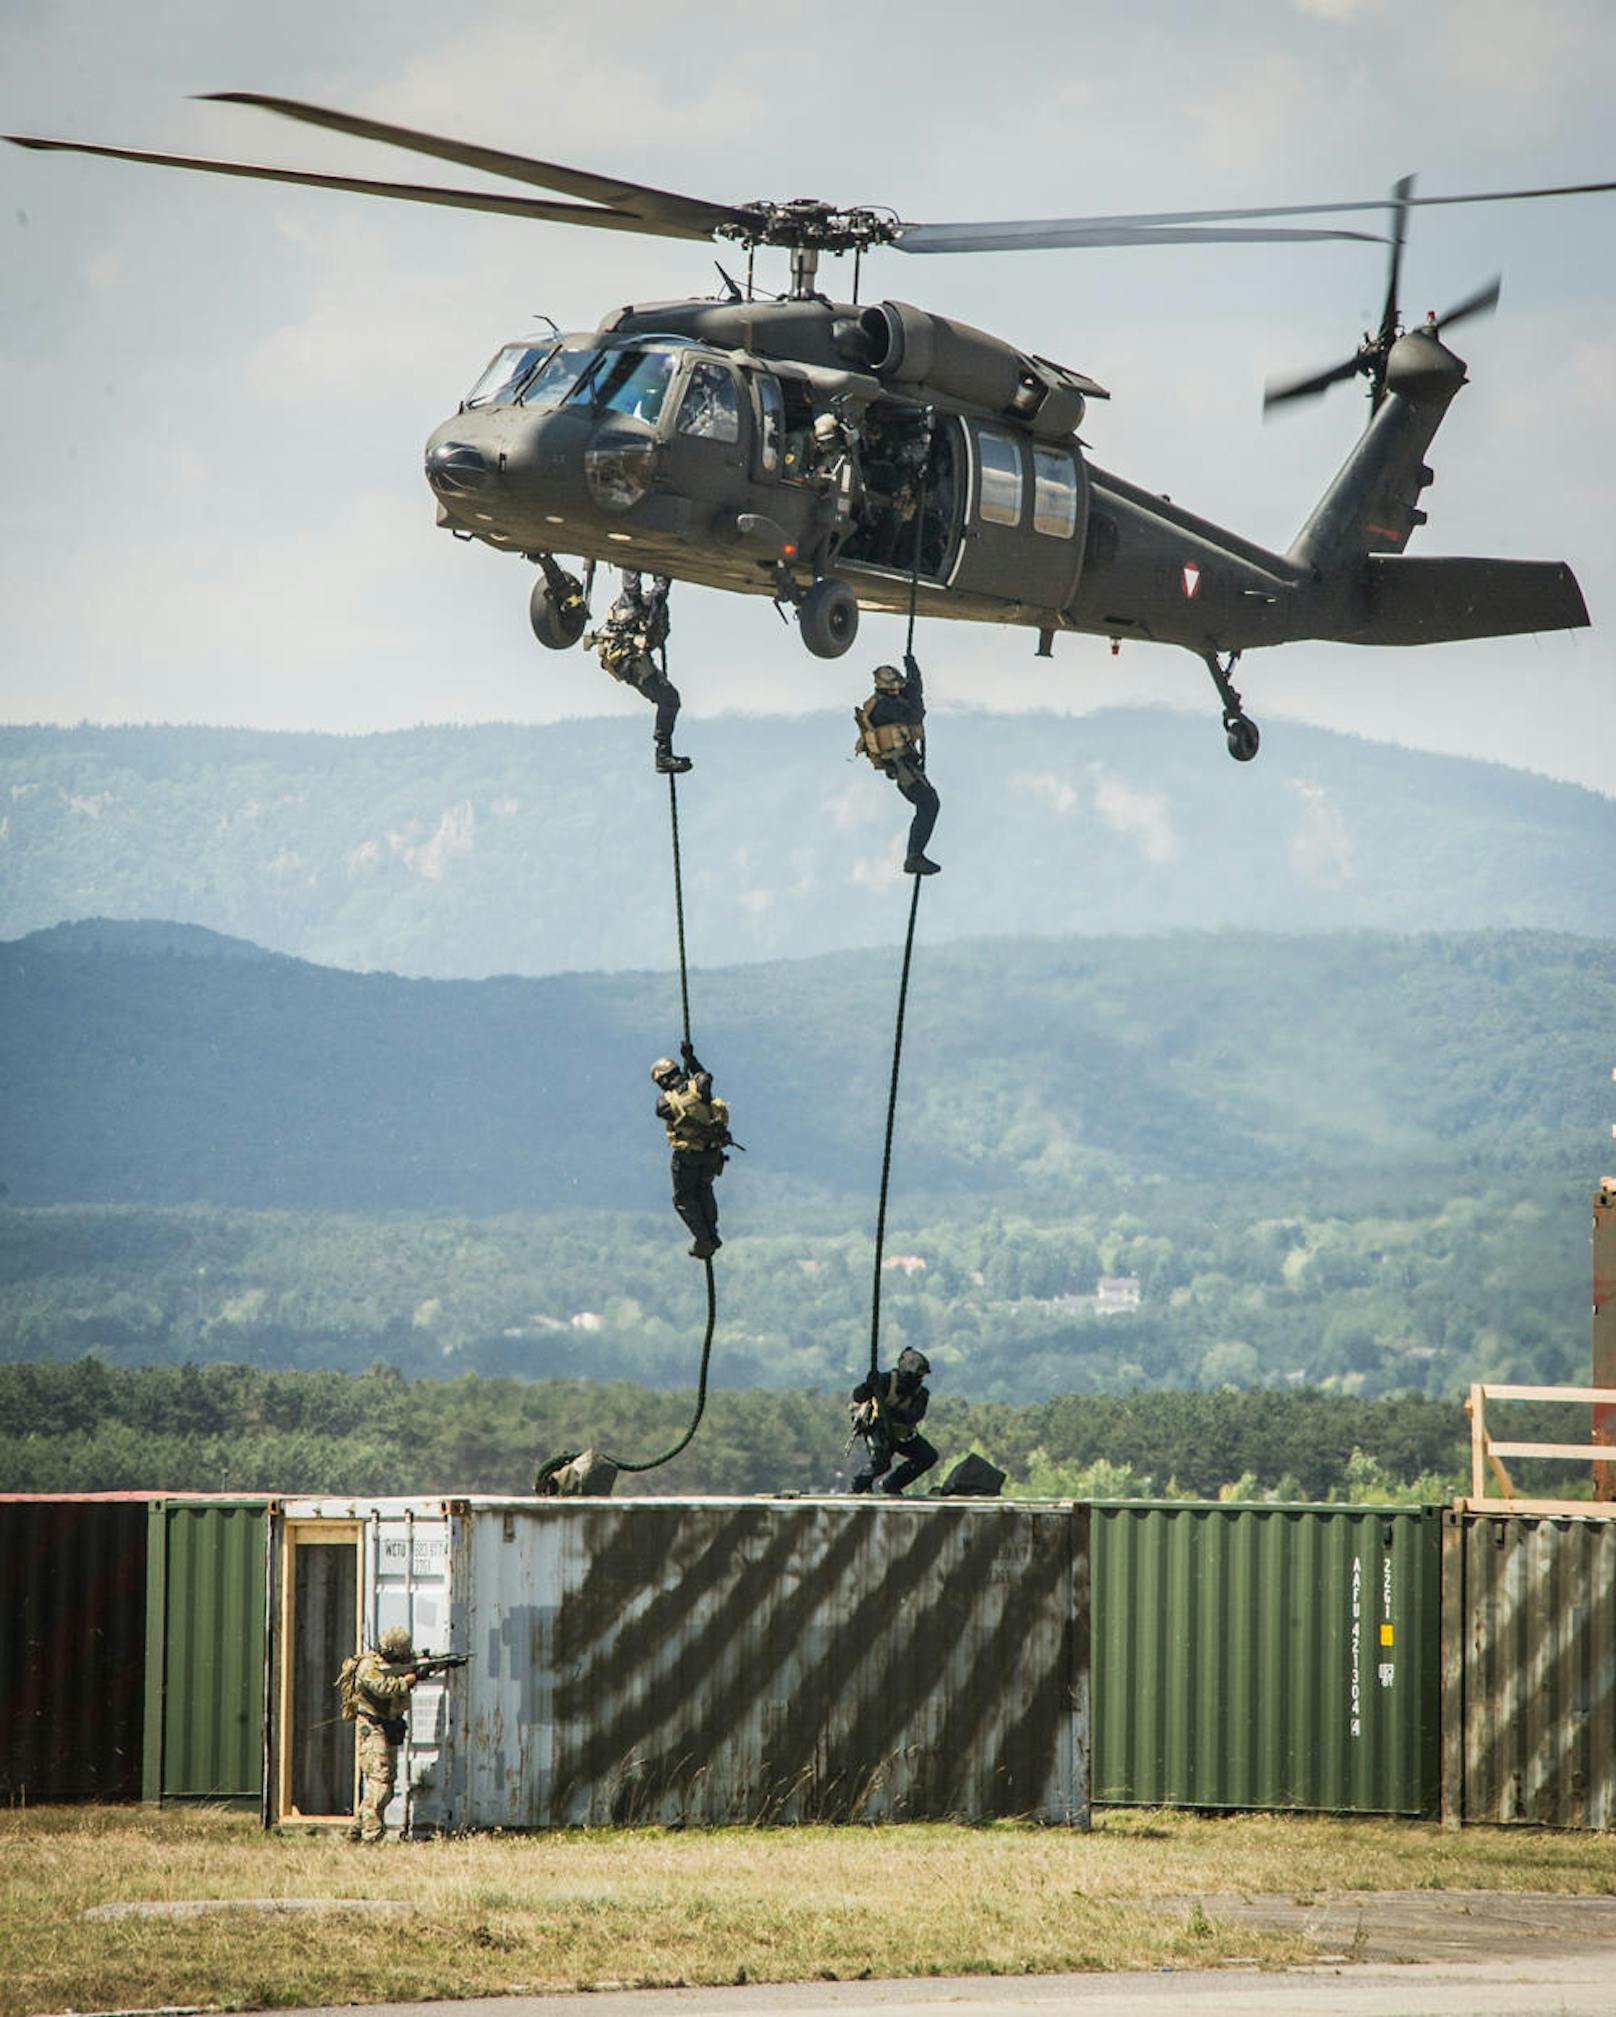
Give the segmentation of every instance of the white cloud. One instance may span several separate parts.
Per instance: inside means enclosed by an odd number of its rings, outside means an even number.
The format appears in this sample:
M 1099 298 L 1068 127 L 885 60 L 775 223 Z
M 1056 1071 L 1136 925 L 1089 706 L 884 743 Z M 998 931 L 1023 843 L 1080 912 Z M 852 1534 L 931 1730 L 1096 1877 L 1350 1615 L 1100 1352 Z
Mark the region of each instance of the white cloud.
M 1291 865 L 1299 880 L 1316 888 L 1337 888 L 1353 879 L 1356 872 L 1354 845 L 1342 814 L 1321 785 L 1307 779 L 1288 779 L 1288 788 L 1301 803 L 1301 813 L 1290 844 Z
M 1009 783 L 1011 789 L 1046 801 L 1058 816 L 1067 817 L 1077 809 L 1079 802 L 1077 791 L 1068 780 L 1052 772 L 1020 772 L 1011 776 Z
M 1170 804 L 1164 795 L 1136 790 L 1102 766 L 1093 765 L 1088 768 L 1094 787 L 1095 810 L 1103 823 L 1119 834 L 1136 842 L 1146 860 L 1160 864 L 1176 859 L 1181 848 L 1174 828 Z

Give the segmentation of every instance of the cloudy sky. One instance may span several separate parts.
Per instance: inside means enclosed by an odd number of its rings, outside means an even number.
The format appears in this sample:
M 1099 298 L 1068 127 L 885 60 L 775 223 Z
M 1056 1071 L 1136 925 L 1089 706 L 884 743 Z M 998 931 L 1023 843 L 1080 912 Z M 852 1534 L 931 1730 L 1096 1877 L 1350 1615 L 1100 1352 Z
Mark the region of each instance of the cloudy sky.
M 1603 0 L 1178 0 L 1027 0 L 1015 10 L 823 0 L 811 9 L 617 0 L 611 7 L 397 0 L 0 0 L 0 126 L 12 131 L 474 187 L 480 178 L 190 95 L 239 88 L 298 97 L 723 200 L 809 194 L 944 219 L 1374 197 L 1412 170 L 1425 194 L 1616 177 L 1616 7 Z M 624 707 L 591 658 L 541 652 L 526 627 L 527 566 L 437 531 L 420 448 L 498 345 L 542 311 L 575 328 L 624 301 L 710 292 L 715 276 L 703 248 L 3 149 L 0 374 L 9 468 L 0 496 L 0 716 L 9 721 L 192 721 L 359 731 L 441 720 L 545 720 Z M 1247 659 L 1238 680 L 1272 747 L 1285 717 L 1522 765 L 1616 793 L 1616 196 L 1416 213 L 1405 272 L 1409 316 L 1449 305 L 1499 269 L 1502 310 L 1455 335 L 1473 376 L 1434 445 L 1430 521 L 1412 550 L 1567 559 L 1580 576 L 1596 628 L 1579 634 L 1402 653 L 1304 645 Z M 1084 426 L 1097 460 L 1269 545 L 1287 545 L 1362 424 L 1354 386 L 1265 426 L 1258 407 L 1264 378 L 1333 362 L 1379 312 L 1379 249 L 1327 243 L 917 259 L 888 252 L 866 267 L 864 293 L 922 301 L 1091 373 L 1114 393 Z M 1039 667 L 1029 634 L 949 625 L 922 640 L 941 703 L 1073 709 L 1146 699 L 1206 713 L 1209 760 L 1223 761 L 1210 682 L 1188 654 L 1069 638 Z M 693 713 L 847 705 L 887 630 L 871 619 L 854 660 L 813 661 L 765 604 L 684 588 L 675 603 L 677 674 Z

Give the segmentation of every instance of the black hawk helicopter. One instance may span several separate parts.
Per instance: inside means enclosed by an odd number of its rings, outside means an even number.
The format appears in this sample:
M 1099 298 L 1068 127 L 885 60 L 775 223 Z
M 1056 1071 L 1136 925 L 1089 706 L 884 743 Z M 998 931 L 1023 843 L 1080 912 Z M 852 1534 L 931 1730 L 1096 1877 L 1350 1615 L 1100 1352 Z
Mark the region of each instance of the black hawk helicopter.
M 551 331 L 506 344 L 426 448 L 426 473 L 446 529 L 537 564 L 530 619 L 541 644 L 566 649 L 584 635 L 594 571 L 601 562 L 766 598 L 794 610 L 807 649 L 833 659 L 852 645 L 862 607 L 1032 628 L 1044 657 L 1061 631 L 1180 645 L 1203 659 L 1217 687 L 1230 754 L 1247 762 L 1260 741 L 1229 676 L 1246 650 L 1308 639 L 1398 646 L 1580 627 L 1589 622 L 1579 585 L 1565 563 L 1403 556 L 1433 474 L 1423 458 L 1467 371 L 1443 334 L 1498 301 L 1496 278 L 1445 313 L 1405 329 L 1397 299 L 1410 208 L 1612 191 L 1616 182 L 1416 198 L 1411 177 L 1374 202 L 934 225 L 814 200 L 720 204 L 277 97 L 231 92 L 208 96 L 453 162 L 583 202 L 387 182 L 15 135 L 17 144 L 632 233 L 740 245 L 748 257 L 745 289 L 720 268 L 725 297 L 624 306 L 587 334 Z M 1361 374 L 1370 384 L 1367 428 L 1287 552 L 1273 552 L 1091 463 L 1077 434 L 1088 401 L 1108 395 L 1088 376 L 954 320 L 898 301 L 836 303 L 817 289 L 820 256 L 854 253 L 854 297 L 862 255 L 884 246 L 912 254 L 1217 241 L 1381 238 L 1380 233 L 1270 220 L 1388 211 L 1389 267 L 1382 320 L 1340 364 L 1267 393 L 1268 407 Z M 766 246 L 790 253 L 789 292 L 761 299 L 753 289 L 754 254 Z M 582 579 L 556 556 L 580 556 Z

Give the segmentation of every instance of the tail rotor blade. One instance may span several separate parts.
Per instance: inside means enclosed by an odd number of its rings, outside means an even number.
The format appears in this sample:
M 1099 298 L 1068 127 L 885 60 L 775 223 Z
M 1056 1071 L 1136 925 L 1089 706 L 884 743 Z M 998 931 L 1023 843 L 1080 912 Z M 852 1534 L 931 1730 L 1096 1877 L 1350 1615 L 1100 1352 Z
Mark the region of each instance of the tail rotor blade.
M 1356 375 L 1364 368 L 1361 353 L 1322 372 L 1294 381 L 1271 381 L 1264 392 L 1263 407 L 1265 414 L 1275 407 L 1290 401 L 1317 396 L 1332 386 Z
M 1488 283 L 1435 319 L 1434 326 L 1439 330 L 1445 330 L 1457 323 L 1476 315 L 1491 313 L 1498 303 L 1501 293 L 1501 276 L 1495 275 Z

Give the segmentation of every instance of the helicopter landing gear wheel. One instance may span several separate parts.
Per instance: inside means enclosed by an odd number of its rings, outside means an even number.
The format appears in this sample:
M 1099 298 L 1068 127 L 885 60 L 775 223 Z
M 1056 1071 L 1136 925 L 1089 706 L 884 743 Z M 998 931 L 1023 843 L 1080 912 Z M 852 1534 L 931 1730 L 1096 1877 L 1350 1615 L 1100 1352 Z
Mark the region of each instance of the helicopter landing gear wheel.
M 539 642 L 551 650 L 568 649 L 580 640 L 588 620 L 588 603 L 581 583 L 552 563 L 553 575 L 547 570 L 534 585 L 529 604 L 530 623 Z
M 1215 652 L 1205 652 L 1203 657 L 1216 687 L 1223 707 L 1222 719 L 1229 755 L 1238 762 L 1249 763 L 1257 756 L 1260 745 L 1260 734 L 1256 724 L 1245 714 L 1241 697 L 1231 683 L 1230 676 L 1240 656 L 1239 652 L 1231 652 L 1225 665 Z
M 849 649 L 857 635 L 859 620 L 859 606 L 853 591 L 844 581 L 834 577 L 821 577 L 806 591 L 799 606 L 799 628 L 803 643 L 813 655 L 827 659 L 840 657 Z

